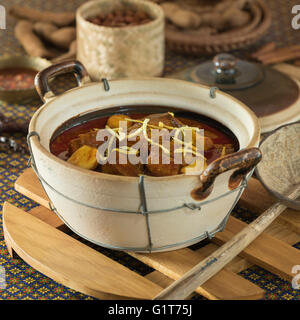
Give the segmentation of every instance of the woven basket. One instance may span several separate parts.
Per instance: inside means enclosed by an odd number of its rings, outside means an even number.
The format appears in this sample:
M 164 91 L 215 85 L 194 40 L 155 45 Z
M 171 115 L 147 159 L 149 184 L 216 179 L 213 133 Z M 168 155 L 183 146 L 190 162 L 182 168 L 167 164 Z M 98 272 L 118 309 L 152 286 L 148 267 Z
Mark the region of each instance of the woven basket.
M 163 72 L 165 52 L 165 37 L 164 30 L 165 25 L 164 12 L 160 6 L 149 1 L 139 0 L 97 0 L 85 2 L 77 11 L 76 19 L 77 31 L 77 59 L 84 64 L 91 78 L 96 81 L 100 81 L 103 78 L 112 79 L 133 77 L 160 76 Z M 121 5 L 131 9 L 140 10 L 148 14 L 152 19 L 152 21 L 142 25 L 122 27 L 116 27 L 100 26 L 89 22 L 86 18 L 94 16 L 99 13 L 106 14 L 112 11 L 116 8 Z
M 272 22 L 271 13 L 269 9 L 262 0 L 257 0 L 249 5 L 250 10 L 253 18 L 249 24 L 242 28 L 225 32 L 221 34 L 210 36 L 205 36 L 193 35 L 173 29 L 166 25 L 166 38 L 168 47 L 172 50 L 181 53 L 195 55 L 209 55 L 222 52 L 226 52 L 243 48 L 253 44 L 256 42 L 266 33 Z

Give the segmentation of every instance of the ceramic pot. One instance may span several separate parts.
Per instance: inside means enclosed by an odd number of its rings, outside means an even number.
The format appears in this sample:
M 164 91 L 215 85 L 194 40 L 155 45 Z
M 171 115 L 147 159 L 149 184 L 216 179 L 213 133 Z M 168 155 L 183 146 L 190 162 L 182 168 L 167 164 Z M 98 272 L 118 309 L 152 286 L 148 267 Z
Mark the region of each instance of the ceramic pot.
M 223 228 L 232 209 L 242 193 L 241 183 L 243 177 L 251 175 L 252 170 L 261 158 L 261 152 L 255 147 L 259 144 L 260 130 L 257 118 L 251 110 L 234 98 L 220 91 L 213 91 L 208 87 L 179 80 L 156 78 L 114 80 L 107 82 L 90 82 L 87 72 L 79 62 L 71 61 L 52 66 L 37 75 L 36 84 L 38 91 L 45 104 L 37 110 L 30 122 L 28 139 L 32 154 L 32 165 L 36 170 L 49 197 L 53 209 L 72 230 L 84 238 L 104 247 L 122 250 L 132 250 L 140 252 L 172 250 L 188 246 L 214 234 Z M 82 169 L 62 160 L 50 153 L 49 148 L 50 140 L 56 129 L 71 118 L 98 110 L 102 110 L 116 106 L 160 106 L 168 111 L 168 107 L 172 106 L 201 114 L 216 120 L 231 130 L 238 139 L 241 151 L 215 161 L 200 175 L 180 175 L 165 177 L 128 177 L 112 175 Z M 57 96 L 49 88 L 48 79 L 56 74 L 69 71 L 75 72 L 80 86 Z

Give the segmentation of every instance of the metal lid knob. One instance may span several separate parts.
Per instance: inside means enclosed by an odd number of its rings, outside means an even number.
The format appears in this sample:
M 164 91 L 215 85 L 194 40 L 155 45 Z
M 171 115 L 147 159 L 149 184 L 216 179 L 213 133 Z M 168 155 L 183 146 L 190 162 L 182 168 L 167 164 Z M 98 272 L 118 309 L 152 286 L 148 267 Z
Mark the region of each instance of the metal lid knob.
M 229 54 L 219 54 L 214 57 L 213 61 L 215 68 L 216 73 L 229 72 L 227 71 L 234 72 L 236 68 L 237 59 L 233 56 L 234 55 Z
M 225 83 L 230 84 L 235 83 L 235 76 L 237 72 L 236 66 L 237 62 L 237 60 L 233 55 L 224 53 L 226 54 L 219 54 L 214 57 L 213 62 L 216 75 L 216 83 Z

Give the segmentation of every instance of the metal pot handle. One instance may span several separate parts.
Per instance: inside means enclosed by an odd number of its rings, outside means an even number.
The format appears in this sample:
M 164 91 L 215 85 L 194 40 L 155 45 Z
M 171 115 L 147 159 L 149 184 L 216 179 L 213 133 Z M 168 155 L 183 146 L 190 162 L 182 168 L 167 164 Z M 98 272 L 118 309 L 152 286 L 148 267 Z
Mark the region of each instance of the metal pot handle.
M 213 184 L 217 176 L 230 170 L 237 169 L 231 176 L 229 180 L 229 189 L 233 190 L 238 187 L 242 180 L 250 171 L 254 169 L 256 165 L 260 162 L 262 158 L 262 154 L 259 148 L 248 148 L 226 156 L 216 160 L 209 165 L 203 172 L 200 176 L 200 180 L 202 184 L 201 187 L 194 189 L 191 194 L 194 199 L 199 201 L 204 199 L 212 192 Z
M 49 79 L 60 74 L 71 73 L 75 74 L 78 85 L 81 86 L 87 83 L 91 82 L 90 78 L 87 71 L 83 65 L 79 61 L 75 60 L 71 60 L 55 64 L 41 71 L 36 75 L 35 80 L 35 86 L 37 91 L 43 102 L 45 102 L 55 96 L 49 85 Z

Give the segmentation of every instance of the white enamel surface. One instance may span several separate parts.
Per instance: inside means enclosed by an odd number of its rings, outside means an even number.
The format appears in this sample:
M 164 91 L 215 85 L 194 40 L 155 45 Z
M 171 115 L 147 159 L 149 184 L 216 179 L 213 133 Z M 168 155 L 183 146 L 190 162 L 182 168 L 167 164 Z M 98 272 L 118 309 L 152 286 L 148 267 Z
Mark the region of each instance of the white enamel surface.
M 49 141 L 54 131 L 64 122 L 72 117 L 97 109 L 128 105 L 155 105 L 179 107 L 214 118 L 232 130 L 239 140 L 241 148 L 257 146 L 259 141 L 259 130 L 256 117 L 238 101 L 218 91 L 214 100 L 210 98 L 208 88 L 182 81 L 156 78 L 158 79 L 123 80 L 110 81 L 110 90 L 105 92 L 102 83 L 94 83 L 72 90 L 50 101 L 37 111 L 31 121 L 29 131 L 36 131 L 40 136 L 40 144 L 36 137 L 31 138 L 33 153 L 39 173 L 52 188 L 43 184 L 52 202 L 62 217 L 76 232 L 93 241 L 108 246 L 143 248 L 148 244 L 146 218 L 140 214 L 129 214 L 96 210 L 67 199 L 52 190 L 53 188 L 67 197 L 91 206 L 121 210 L 138 211 L 140 206 L 140 195 L 138 185 L 138 178 L 107 175 L 78 168 L 59 159 L 49 153 Z M 150 214 L 149 219 L 153 248 L 168 246 L 193 239 L 216 229 L 230 210 L 238 193 L 236 192 L 224 198 L 206 205 L 200 210 L 192 211 L 186 208 L 165 213 Z M 161 178 L 145 177 L 145 188 L 148 210 L 152 211 L 177 207 L 185 203 L 195 202 L 190 195 L 191 190 L 200 185 L 198 176 L 187 176 L 181 175 Z M 212 194 L 204 201 L 212 199 L 229 191 L 228 184 L 231 171 L 217 177 Z

